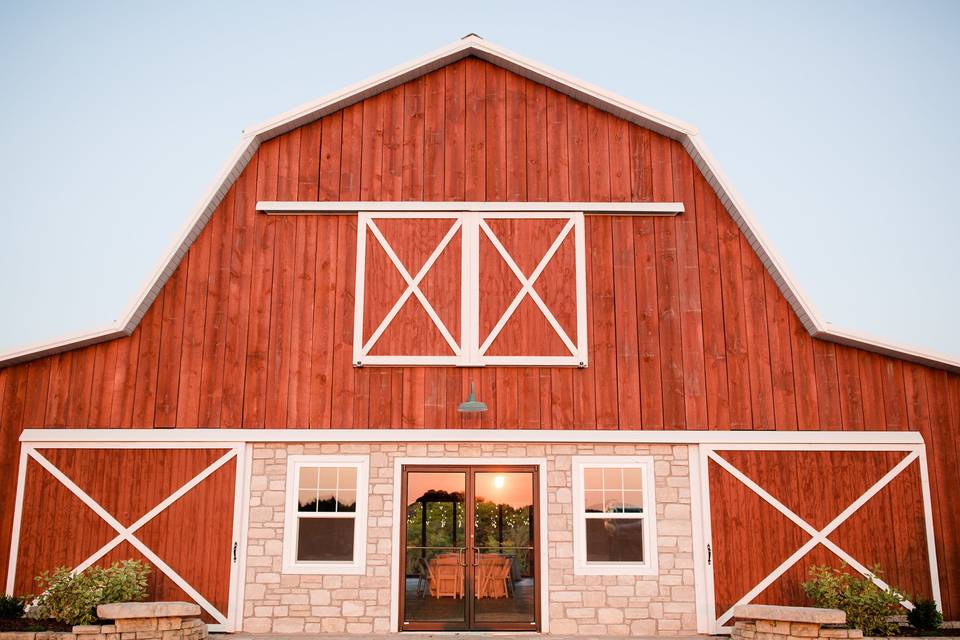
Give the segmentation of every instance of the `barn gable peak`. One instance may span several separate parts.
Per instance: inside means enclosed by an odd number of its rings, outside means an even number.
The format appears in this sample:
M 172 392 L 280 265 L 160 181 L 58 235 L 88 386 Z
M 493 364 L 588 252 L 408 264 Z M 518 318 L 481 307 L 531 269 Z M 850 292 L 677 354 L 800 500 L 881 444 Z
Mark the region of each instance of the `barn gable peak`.
M 292 109 L 268 121 L 244 130 L 241 140 L 171 246 L 149 277 L 144 287 L 113 324 L 102 329 L 0 354 L 0 367 L 102 342 L 131 334 L 245 167 L 263 142 L 470 56 L 478 58 L 618 117 L 677 141 L 683 146 L 751 245 L 807 331 L 814 337 L 952 371 L 960 371 L 960 361 L 938 353 L 895 344 L 852 331 L 838 329 L 821 318 L 815 308 L 806 298 L 784 262 L 764 235 L 748 207 L 720 168 L 694 126 L 530 60 L 488 41 L 473 32 L 422 57 L 350 86 L 323 98 Z

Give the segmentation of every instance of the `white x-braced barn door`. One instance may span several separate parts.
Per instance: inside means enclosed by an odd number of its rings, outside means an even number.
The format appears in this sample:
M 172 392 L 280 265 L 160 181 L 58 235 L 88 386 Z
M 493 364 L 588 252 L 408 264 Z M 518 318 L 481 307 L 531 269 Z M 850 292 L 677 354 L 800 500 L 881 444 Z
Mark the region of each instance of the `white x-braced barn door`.
M 699 446 L 699 464 L 702 546 L 698 551 L 704 578 L 701 588 L 701 632 L 721 633 L 731 624 L 735 605 L 746 604 L 812 605 L 800 589 L 813 565 L 830 566 L 866 576 L 882 587 L 888 583 L 915 597 L 940 599 L 925 458 L 922 444 L 797 444 L 789 445 L 705 444 Z M 883 570 L 879 576 L 872 571 L 877 565 Z M 913 605 L 905 599 L 902 604 L 908 608 Z
M 152 568 L 148 580 L 149 598 L 160 600 L 185 600 L 197 603 L 212 630 L 233 631 L 238 618 L 237 594 L 239 583 L 244 444 L 216 443 L 197 444 L 152 442 L 134 443 L 24 443 L 22 449 L 8 578 L 6 592 L 19 594 L 35 592 L 34 576 L 65 566 L 75 571 L 129 559 L 140 559 Z
M 358 213 L 357 267 L 355 301 L 354 358 L 355 365 L 480 365 L 587 366 L 585 251 L 583 214 L 578 212 L 534 213 L 470 212 L 444 213 Z

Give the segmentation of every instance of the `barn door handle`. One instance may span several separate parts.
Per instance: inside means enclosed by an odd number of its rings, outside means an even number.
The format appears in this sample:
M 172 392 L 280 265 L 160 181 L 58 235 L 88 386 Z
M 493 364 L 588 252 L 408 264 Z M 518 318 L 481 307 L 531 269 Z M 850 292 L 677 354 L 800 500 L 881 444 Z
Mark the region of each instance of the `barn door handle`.
M 707 562 L 709 566 L 711 564 L 712 556 L 712 548 L 710 544 L 707 544 Z
M 237 561 L 237 557 L 238 543 L 234 541 L 233 548 L 233 561 L 235 562 Z

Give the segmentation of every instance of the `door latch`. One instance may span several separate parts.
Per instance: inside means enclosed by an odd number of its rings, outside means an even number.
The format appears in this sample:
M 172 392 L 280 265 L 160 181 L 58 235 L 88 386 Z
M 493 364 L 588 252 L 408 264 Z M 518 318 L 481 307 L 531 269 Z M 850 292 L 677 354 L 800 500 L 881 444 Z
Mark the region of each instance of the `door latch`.
M 710 544 L 708 542 L 707 547 L 707 561 L 708 565 L 712 565 L 712 548 Z
M 233 547 L 233 562 L 236 563 L 237 561 L 238 542 L 234 542 Z

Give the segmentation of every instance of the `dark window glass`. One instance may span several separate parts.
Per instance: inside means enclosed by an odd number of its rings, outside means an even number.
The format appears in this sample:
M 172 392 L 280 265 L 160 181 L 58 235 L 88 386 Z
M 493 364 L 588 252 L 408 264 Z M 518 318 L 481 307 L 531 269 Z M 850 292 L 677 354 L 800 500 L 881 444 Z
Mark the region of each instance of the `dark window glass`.
M 355 518 L 300 518 L 297 549 L 297 561 L 353 561 Z
M 643 545 L 643 520 L 622 518 L 610 519 L 603 519 L 587 518 L 586 523 L 586 558 L 588 562 L 644 562 Z

